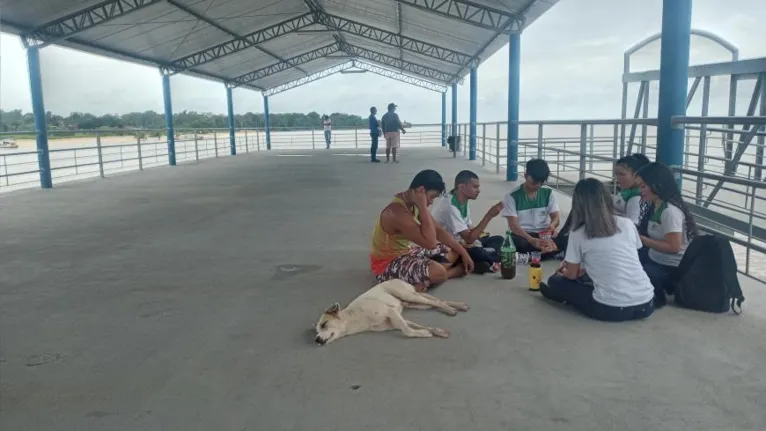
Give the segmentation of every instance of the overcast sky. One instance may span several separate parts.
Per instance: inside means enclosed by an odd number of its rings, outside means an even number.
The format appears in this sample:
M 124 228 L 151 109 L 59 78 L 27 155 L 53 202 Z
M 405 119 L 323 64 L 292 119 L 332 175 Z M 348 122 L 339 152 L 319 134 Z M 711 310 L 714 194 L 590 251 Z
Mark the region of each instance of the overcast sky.
M 617 118 L 620 114 L 622 60 L 624 50 L 640 40 L 660 30 L 662 0 L 562 0 L 522 34 L 521 119 Z M 46 109 L 61 114 L 77 111 L 101 114 L 163 109 L 160 76 L 156 69 L 127 63 L 55 47 L 48 47 L 41 52 Z M 370 74 L 333 76 L 269 98 L 271 112 L 346 112 L 365 116 L 371 103 L 381 108 L 390 101 L 397 102 L 402 119 L 415 123 L 435 123 L 441 120 L 440 94 Z M 694 0 L 693 27 L 714 32 L 740 48 L 740 58 L 766 57 L 766 8 L 761 0 Z M 0 108 L 31 110 L 25 53 L 17 37 L 4 34 L 0 38 Z M 480 65 L 478 77 L 479 121 L 506 120 L 507 109 L 508 46 Z M 226 113 L 224 84 L 180 76 L 172 79 L 174 109 Z M 693 37 L 692 64 L 729 60 L 728 54 L 710 42 Z M 235 90 L 235 111 L 262 112 L 262 97 L 257 91 Z M 634 56 L 633 64 L 637 71 L 659 67 L 659 42 Z M 725 113 L 726 80 L 714 80 L 712 115 Z M 468 121 L 468 79 L 459 88 L 459 120 Z M 747 103 L 753 86 L 745 84 L 740 89 L 740 111 Z M 634 104 L 637 83 L 633 88 L 630 105 Z M 657 96 L 657 85 L 652 88 L 652 100 Z

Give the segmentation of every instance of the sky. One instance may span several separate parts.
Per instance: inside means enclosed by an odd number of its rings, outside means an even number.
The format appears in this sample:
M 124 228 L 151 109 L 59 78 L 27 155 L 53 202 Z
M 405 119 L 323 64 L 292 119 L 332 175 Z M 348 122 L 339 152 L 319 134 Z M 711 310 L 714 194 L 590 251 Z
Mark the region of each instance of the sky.
M 662 0 L 560 0 L 558 4 L 527 28 L 521 36 L 521 87 L 520 116 L 522 120 L 616 118 L 620 117 L 623 52 L 638 41 L 660 31 Z M 161 79 L 157 69 L 56 47 L 47 47 L 41 51 L 45 109 L 63 115 L 76 112 L 121 114 L 134 111 L 163 110 Z M 341 112 L 366 116 L 370 105 L 384 106 L 392 101 L 398 104 L 400 117 L 414 124 L 441 122 L 441 94 L 367 73 L 335 75 L 271 97 L 270 112 Z M 741 59 L 766 56 L 766 8 L 762 7 L 763 0 L 695 0 L 691 27 L 716 33 L 739 48 Z M 18 37 L 3 33 L 0 37 L 0 109 L 31 111 L 25 52 Z M 478 122 L 503 121 L 507 118 L 508 45 L 481 64 L 478 71 Z M 173 104 L 176 111 L 188 110 L 226 114 L 226 98 L 223 84 L 185 76 L 172 77 Z M 692 36 L 691 65 L 730 60 L 728 53 L 710 41 Z M 263 112 L 263 100 L 259 91 L 234 89 L 234 103 L 236 112 Z M 656 42 L 633 56 L 633 70 L 658 69 L 660 43 Z M 728 81 L 713 78 L 710 115 L 725 114 Z M 458 120 L 468 121 L 469 84 L 466 78 L 458 90 Z M 752 91 L 752 82 L 740 86 L 738 114 L 743 114 Z M 657 83 L 650 88 L 650 116 L 656 116 Z M 632 83 L 628 106 L 632 112 L 638 86 Z M 699 110 L 699 96 L 689 109 L 691 116 Z

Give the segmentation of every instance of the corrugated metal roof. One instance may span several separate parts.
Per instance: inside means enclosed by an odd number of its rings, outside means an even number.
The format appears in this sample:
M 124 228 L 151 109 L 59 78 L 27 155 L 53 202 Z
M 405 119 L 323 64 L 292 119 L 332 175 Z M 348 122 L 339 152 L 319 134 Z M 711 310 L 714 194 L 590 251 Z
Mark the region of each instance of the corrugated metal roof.
M 20 34 L 28 46 L 59 45 L 162 68 L 166 73 L 182 73 L 260 90 L 273 89 L 353 60 L 358 64 L 367 63 L 427 82 L 443 86 L 462 81 L 473 64 L 479 64 L 507 43 L 509 31 L 521 31 L 554 5 L 559 0 L 106 0 L 0 0 L 2 30 Z

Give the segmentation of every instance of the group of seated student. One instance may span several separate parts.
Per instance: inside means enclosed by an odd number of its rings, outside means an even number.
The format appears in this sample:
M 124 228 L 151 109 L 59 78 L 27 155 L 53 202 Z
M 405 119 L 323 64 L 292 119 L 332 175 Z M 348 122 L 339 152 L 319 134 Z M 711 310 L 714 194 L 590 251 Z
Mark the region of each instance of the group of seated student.
M 505 217 L 518 252 L 518 264 L 527 263 L 529 251 L 541 251 L 543 258 L 555 256 L 563 259 L 558 271 L 541 288 L 542 295 L 551 300 L 570 304 L 585 315 L 599 320 L 618 321 L 646 318 L 666 303 L 666 294 L 672 294 L 672 276 L 688 245 L 698 232 L 694 219 L 683 200 L 671 169 L 638 153 L 618 159 L 614 168 L 619 192 L 612 197 L 604 184 L 595 179 L 583 179 L 575 185 L 571 213 L 559 232 L 560 212 L 553 190 L 544 186 L 551 172 L 545 160 L 534 159 L 527 162 L 523 183 L 488 210 L 477 225 L 473 226 L 469 204 L 480 195 L 479 176 L 470 171 L 461 171 L 455 179 L 454 188 L 448 192 L 440 174 L 433 170 L 424 170 L 417 174 L 407 190 L 396 194 L 380 214 L 373 229 L 370 259 L 372 270 L 379 282 L 395 278 L 410 282 L 420 291 L 471 272 L 482 273 L 497 271 L 499 264 L 499 252 L 504 240 L 503 236 L 491 236 L 485 231 L 491 220 L 499 215 Z M 543 231 L 553 232 L 550 240 L 540 239 Z
M 548 283 L 541 287 L 541 294 L 548 299 L 569 304 L 587 316 L 603 321 L 621 321 L 645 318 L 667 303 L 666 294 L 674 294 L 671 279 L 683 256 L 687 246 L 698 232 L 694 218 L 682 198 L 680 189 L 671 170 L 662 163 L 651 162 L 643 155 L 638 154 L 621 158 L 615 165 L 615 175 L 621 192 L 611 198 L 606 187 L 597 179 L 586 179 L 579 181 L 574 190 L 566 254 L 558 272 L 549 278 Z

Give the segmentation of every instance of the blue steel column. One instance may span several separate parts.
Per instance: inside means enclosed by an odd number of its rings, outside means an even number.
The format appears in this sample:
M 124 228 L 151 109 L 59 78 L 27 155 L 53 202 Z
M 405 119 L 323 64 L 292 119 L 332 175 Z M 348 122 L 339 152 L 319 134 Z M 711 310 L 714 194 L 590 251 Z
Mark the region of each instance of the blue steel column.
M 476 67 L 472 67 L 470 71 L 470 109 L 469 142 L 470 142 L 469 149 L 469 160 L 476 160 L 476 152 L 477 138 L 476 134 L 477 108 L 477 71 Z
M 457 84 L 453 82 L 452 87 L 452 95 L 451 118 L 451 135 L 456 137 L 458 133 L 457 128 Z
M 229 134 L 230 144 L 230 152 L 233 157 L 237 153 L 236 148 L 234 119 L 232 88 L 228 86 L 226 88 L 227 99 L 228 121 Z
M 508 105 L 507 144 L 507 158 L 506 181 L 518 181 L 518 151 L 519 125 L 518 127 L 519 113 L 520 83 L 520 33 L 513 33 L 510 35 L 509 52 L 509 82 Z
M 36 136 L 36 142 L 38 154 L 38 161 L 40 181 L 41 188 L 46 189 L 52 188 L 52 178 L 50 164 L 50 158 L 48 146 L 47 128 L 40 68 L 39 49 L 35 47 L 27 48 L 28 69 L 29 73 L 30 87 Z
M 442 116 L 442 124 L 441 128 L 442 144 L 443 148 L 447 145 L 446 140 L 446 92 L 441 92 Z
M 266 139 L 266 144 L 267 150 L 271 150 L 270 127 L 269 111 L 268 96 L 263 96 L 264 104 L 265 131 Z
M 170 76 L 167 74 L 163 74 L 162 78 L 164 103 L 167 138 L 168 158 L 169 165 L 174 166 L 176 165 L 176 160 L 174 136 L 173 114 L 170 85 Z
M 692 0 L 664 0 L 663 5 L 658 115 L 657 160 L 671 166 L 683 167 L 684 153 L 684 130 L 682 126 L 674 127 L 671 123 L 671 116 L 685 115 L 688 80 L 688 73 L 690 50 Z M 680 181 L 680 174 L 677 174 L 677 180 Z

